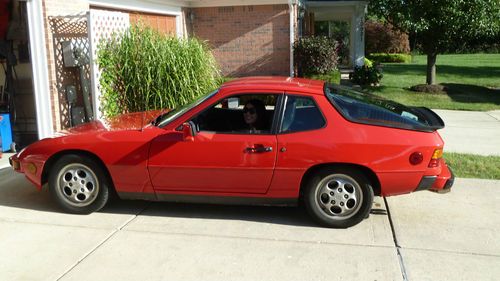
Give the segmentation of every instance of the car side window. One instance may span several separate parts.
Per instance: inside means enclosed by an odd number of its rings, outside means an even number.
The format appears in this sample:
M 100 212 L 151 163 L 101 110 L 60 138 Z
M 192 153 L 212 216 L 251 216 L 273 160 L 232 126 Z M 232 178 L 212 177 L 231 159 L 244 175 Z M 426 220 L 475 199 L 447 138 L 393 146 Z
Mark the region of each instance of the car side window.
M 198 131 L 205 131 L 218 133 L 237 134 L 270 134 L 277 100 L 277 95 L 269 94 L 244 94 L 223 99 L 202 112 L 192 119 L 196 126 Z
M 284 115 L 280 130 L 280 132 L 284 133 L 305 131 L 319 129 L 325 126 L 326 122 L 320 110 L 312 98 L 299 96 L 293 96 L 289 95 L 286 98 Z

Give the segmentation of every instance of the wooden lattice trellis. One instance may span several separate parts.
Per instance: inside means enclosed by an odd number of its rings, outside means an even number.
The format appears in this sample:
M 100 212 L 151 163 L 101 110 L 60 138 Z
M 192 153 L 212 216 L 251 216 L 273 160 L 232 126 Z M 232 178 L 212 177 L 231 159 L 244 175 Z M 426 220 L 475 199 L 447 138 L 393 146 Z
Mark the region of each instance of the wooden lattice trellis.
M 57 17 L 49 17 L 50 24 L 53 40 L 53 44 L 56 75 L 56 89 L 58 94 L 61 128 L 69 128 L 70 122 L 71 115 L 67 101 L 66 94 L 66 87 L 70 85 L 75 86 L 78 97 L 77 104 L 82 105 L 84 102 L 82 92 L 82 83 L 80 80 L 80 70 L 76 67 L 65 67 L 63 57 L 63 42 L 69 42 L 73 45 L 81 50 L 87 61 L 90 59 L 90 49 L 87 28 L 87 20 L 86 16 L 59 16 Z M 86 79 L 90 79 L 90 65 L 86 64 L 84 67 Z
M 90 30 L 89 34 L 90 46 L 91 70 L 92 76 L 93 102 L 95 115 L 97 119 L 103 118 L 100 109 L 100 99 L 101 93 L 99 83 L 100 75 L 100 71 L 97 64 L 97 49 L 101 40 L 105 40 L 111 38 L 114 33 L 121 33 L 128 29 L 130 25 L 129 14 L 125 13 L 112 11 L 91 9 L 88 15 L 88 19 Z

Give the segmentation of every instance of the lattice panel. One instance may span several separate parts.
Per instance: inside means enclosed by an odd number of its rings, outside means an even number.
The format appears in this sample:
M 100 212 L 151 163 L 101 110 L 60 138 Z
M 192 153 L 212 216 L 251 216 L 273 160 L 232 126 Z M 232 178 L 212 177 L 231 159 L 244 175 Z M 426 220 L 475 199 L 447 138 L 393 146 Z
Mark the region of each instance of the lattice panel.
M 81 49 L 86 61 L 90 63 L 90 48 L 87 30 L 87 16 L 60 16 L 58 17 L 49 17 L 50 24 L 53 40 L 56 76 L 56 86 L 59 102 L 58 106 L 60 114 L 61 127 L 66 128 L 70 127 L 70 120 L 71 116 L 66 96 L 66 87 L 70 85 L 74 85 L 76 89 L 78 98 L 75 106 L 84 106 L 82 84 L 80 77 L 79 67 L 68 67 L 64 65 L 63 54 L 63 42 L 69 42 L 77 48 Z M 90 64 L 86 63 L 84 66 L 85 71 L 84 74 L 88 80 L 90 77 Z
M 94 96 L 94 110 L 96 118 L 101 119 L 102 115 L 99 109 L 100 107 L 100 98 L 101 94 L 99 82 L 100 76 L 100 71 L 97 64 L 97 49 L 101 40 L 104 40 L 112 38 L 113 34 L 118 34 L 122 33 L 128 29 L 130 25 L 129 14 L 127 13 L 103 10 L 91 9 L 88 15 L 90 26 L 89 38 L 90 42 L 92 65 L 91 63 L 92 77 L 92 85 Z

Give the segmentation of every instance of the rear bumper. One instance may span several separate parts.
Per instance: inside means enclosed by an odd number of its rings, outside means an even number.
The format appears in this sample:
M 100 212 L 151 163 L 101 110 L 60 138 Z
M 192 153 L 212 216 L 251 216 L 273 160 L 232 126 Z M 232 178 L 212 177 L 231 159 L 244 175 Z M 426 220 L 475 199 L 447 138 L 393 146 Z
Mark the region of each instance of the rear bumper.
M 446 165 L 445 167 L 449 174 L 449 177 L 438 177 L 439 181 L 436 185 L 436 182 L 430 190 L 439 193 L 446 193 L 450 192 L 453 185 L 454 184 L 455 176 L 452 170 L 449 166 Z M 443 183 L 444 181 L 444 183 L 441 188 L 441 184 Z
M 450 192 L 453 185 L 455 177 L 453 173 L 451 168 L 446 164 L 444 160 L 441 163 L 442 167 L 440 175 L 434 176 L 423 176 L 418 186 L 414 191 L 427 190 L 433 191 L 439 193 L 445 193 Z

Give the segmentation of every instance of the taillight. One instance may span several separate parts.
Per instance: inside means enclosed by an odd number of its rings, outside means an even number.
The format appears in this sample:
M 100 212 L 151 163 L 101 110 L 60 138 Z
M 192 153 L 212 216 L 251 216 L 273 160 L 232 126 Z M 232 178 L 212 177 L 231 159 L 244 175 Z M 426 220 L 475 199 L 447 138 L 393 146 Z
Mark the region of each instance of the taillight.
M 423 160 L 423 154 L 420 152 L 415 152 L 410 155 L 409 161 L 412 165 L 416 165 L 420 164 Z
M 443 150 L 441 149 L 436 149 L 433 154 L 429 163 L 428 167 L 430 168 L 434 168 L 439 166 L 439 162 L 443 155 Z

